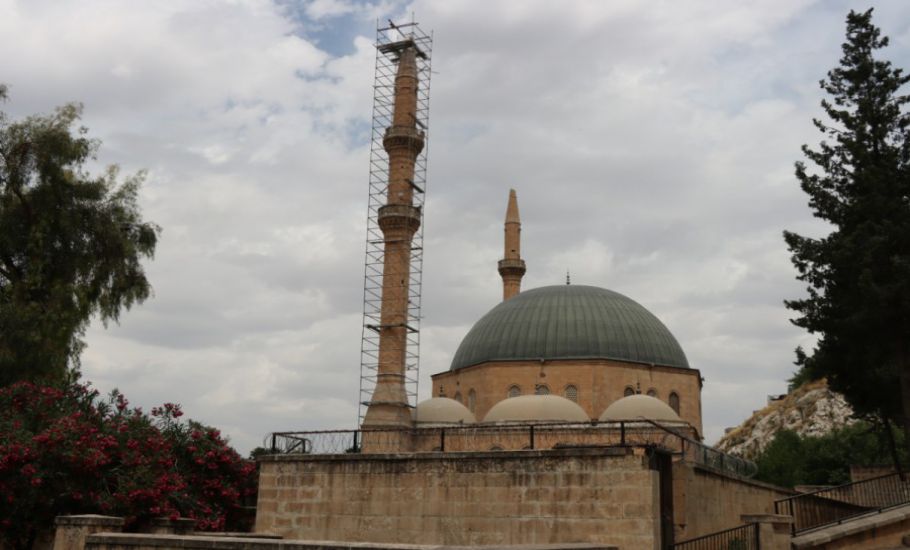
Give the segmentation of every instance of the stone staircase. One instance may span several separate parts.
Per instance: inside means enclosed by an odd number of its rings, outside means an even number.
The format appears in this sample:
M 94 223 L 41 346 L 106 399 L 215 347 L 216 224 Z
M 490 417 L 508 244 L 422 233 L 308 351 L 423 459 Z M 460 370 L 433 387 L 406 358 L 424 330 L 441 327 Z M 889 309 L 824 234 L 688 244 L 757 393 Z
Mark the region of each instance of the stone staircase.
M 822 527 L 793 537 L 791 541 L 793 550 L 803 550 L 821 548 L 829 549 L 852 548 L 874 550 L 893 550 L 910 548 L 910 503 L 883 511 L 855 517 L 845 520 L 841 523 Z

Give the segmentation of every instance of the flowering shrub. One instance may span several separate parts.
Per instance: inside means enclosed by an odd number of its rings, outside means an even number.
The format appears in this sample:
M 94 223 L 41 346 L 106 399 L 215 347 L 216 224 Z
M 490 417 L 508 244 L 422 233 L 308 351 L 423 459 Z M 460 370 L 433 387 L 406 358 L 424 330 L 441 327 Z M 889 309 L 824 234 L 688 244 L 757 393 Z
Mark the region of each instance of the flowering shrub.
M 0 545 L 22 550 L 31 548 L 39 532 L 50 529 L 57 514 L 100 513 L 126 517 L 128 527 L 135 527 L 153 517 L 187 517 L 196 519 L 197 530 L 239 529 L 242 500 L 255 493 L 255 465 L 241 459 L 216 430 L 191 420 L 184 423 L 179 405 L 168 403 L 145 414 L 138 408 L 131 408 L 123 395 L 115 391 L 105 400 L 88 386 L 72 382 L 56 387 L 39 386 L 25 381 L 0 389 Z

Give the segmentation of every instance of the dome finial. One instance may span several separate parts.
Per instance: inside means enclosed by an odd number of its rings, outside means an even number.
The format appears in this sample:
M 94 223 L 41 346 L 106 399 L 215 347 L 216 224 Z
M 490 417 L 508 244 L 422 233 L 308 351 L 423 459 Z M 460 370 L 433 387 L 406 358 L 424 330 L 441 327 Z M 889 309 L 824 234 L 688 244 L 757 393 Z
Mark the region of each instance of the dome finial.
M 567 268 L 566 279 L 566 284 L 567 286 L 571 284 L 570 277 L 570 273 L 568 269 Z

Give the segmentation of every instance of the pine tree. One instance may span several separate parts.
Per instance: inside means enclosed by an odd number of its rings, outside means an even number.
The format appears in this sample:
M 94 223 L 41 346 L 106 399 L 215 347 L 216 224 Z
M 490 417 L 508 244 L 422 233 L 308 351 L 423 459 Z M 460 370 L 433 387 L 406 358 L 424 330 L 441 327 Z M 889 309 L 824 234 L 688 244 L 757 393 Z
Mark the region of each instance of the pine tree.
M 910 162 L 910 118 L 903 110 L 910 97 L 899 93 L 910 77 L 874 55 L 889 42 L 872 23 L 872 9 L 863 13 L 849 12 L 841 65 L 829 71 L 820 84 L 829 97 L 821 102 L 829 121 L 812 120 L 825 137 L 815 150 L 805 145 L 801 150 L 814 167 L 811 171 L 803 162 L 796 162 L 796 175 L 815 215 L 832 225 L 831 233 L 819 239 L 787 232 L 783 233 L 800 280 L 807 283 L 808 298 L 787 301 L 785 305 L 800 315 L 792 321 L 820 338 L 811 356 L 797 349 L 797 362 L 814 377 L 827 377 L 831 388 L 842 393 L 859 415 L 902 424 L 910 444 Z

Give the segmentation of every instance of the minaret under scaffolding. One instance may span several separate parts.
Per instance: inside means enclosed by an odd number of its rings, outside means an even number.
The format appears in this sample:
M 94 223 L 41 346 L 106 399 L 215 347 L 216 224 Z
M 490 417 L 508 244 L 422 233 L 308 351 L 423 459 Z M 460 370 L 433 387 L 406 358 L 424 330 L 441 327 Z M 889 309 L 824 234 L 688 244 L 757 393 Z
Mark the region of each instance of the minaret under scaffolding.
M 375 367 L 371 397 L 363 404 L 367 407 L 362 419 L 362 427 L 408 427 L 412 425 L 408 385 L 409 358 L 416 370 L 415 351 L 408 353 L 409 336 L 417 332 L 419 319 L 419 283 L 420 265 L 413 266 L 412 252 L 422 247 L 414 247 L 414 238 L 421 225 L 422 196 L 415 203 L 415 195 L 422 194 L 422 176 L 415 182 L 415 171 L 425 145 L 425 126 L 426 112 L 418 113 L 419 106 L 426 110 L 425 101 L 421 101 L 418 61 L 427 57 L 413 34 L 407 34 L 401 29 L 409 25 L 392 25 L 389 30 L 395 30 L 400 39 L 386 42 L 379 41 L 377 57 L 386 56 L 395 65 L 390 123 L 383 133 L 381 144 L 388 158 L 384 204 L 375 209 L 375 223 L 381 233 L 381 298 L 379 302 L 378 325 L 368 311 L 369 298 L 365 304 L 365 329 L 378 334 L 378 347 L 375 351 L 375 365 L 366 366 L 366 359 L 363 368 Z M 368 241 L 367 281 L 364 295 L 370 293 L 370 245 Z M 412 266 L 417 276 L 416 312 L 414 301 Z M 371 356 L 364 336 L 364 356 Z M 381 77 L 377 61 L 377 80 Z M 425 156 L 421 168 L 425 172 Z
M 526 266 L 520 255 L 520 239 L 521 225 L 515 189 L 510 189 L 504 227 L 504 258 L 498 262 L 498 270 L 503 280 L 503 302 L 520 293 L 521 283 L 522 278 L 526 271 Z

